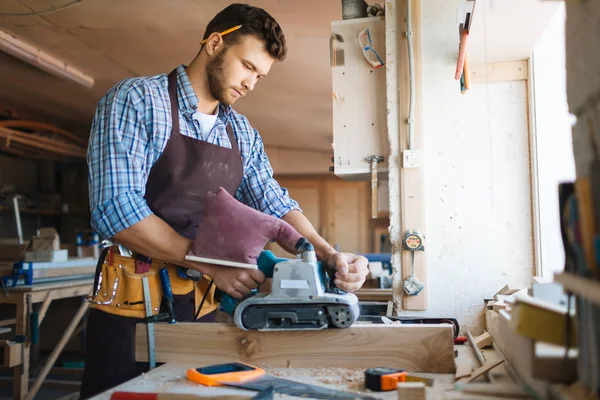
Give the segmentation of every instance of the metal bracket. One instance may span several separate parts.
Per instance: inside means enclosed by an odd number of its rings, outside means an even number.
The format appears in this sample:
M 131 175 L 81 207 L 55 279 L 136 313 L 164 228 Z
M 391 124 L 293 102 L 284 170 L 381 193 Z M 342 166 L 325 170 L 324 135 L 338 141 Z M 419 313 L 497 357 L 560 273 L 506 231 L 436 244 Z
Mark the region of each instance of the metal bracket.
M 371 203 L 372 219 L 376 219 L 378 216 L 378 212 L 377 191 L 378 187 L 377 166 L 380 163 L 384 161 L 384 156 L 379 156 L 374 155 L 366 158 L 364 160 L 370 163 L 371 173 Z

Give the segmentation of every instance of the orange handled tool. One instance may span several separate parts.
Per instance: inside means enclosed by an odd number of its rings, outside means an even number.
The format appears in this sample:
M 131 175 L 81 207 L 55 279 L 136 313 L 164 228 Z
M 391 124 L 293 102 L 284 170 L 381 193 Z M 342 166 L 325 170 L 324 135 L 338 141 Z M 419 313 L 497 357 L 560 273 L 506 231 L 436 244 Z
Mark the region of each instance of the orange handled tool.
M 265 371 L 260 368 L 237 362 L 214 365 L 198 368 L 191 368 L 187 370 L 186 375 L 187 379 L 193 382 L 207 386 L 221 386 L 230 383 L 241 383 L 253 380 L 264 375 Z

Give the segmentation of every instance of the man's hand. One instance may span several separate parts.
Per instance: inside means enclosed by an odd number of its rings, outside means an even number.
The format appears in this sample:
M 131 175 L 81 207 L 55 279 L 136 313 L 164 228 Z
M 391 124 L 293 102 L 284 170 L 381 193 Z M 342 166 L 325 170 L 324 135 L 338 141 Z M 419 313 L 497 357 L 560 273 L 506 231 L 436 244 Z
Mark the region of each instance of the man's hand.
M 251 293 L 251 290 L 257 288 L 257 286 L 265 281 L 265 275 L 259 270 L 220 266 L 214 266 L 214 271 L 211 275 L 216 287 L 237 299 L 241 299 L 245 296 Z
M 350 292 L 356 291 L 362 287 L 368 274 L 368 260 L 363 256 L 359 256 L 349 253 L 335 253 L 326 260 L 327 265 L 332 269 L 335 269 L 335 283 L 337 287 L 345 291 Z

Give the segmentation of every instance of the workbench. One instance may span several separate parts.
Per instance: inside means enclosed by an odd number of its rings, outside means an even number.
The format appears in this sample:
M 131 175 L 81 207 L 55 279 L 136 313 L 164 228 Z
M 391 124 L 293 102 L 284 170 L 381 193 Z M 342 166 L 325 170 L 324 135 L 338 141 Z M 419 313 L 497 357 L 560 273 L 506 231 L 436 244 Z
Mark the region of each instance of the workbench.
M 56 282 L 25 285 L 0 289 L 0 304 L 13 304 L 16 308 L 16 319 L 3 321 L 3 325 L 15 324 L 15 335 L 22 335 L 26 336 L 24 344 L 5 343 L 5 346 L 11 346 L 13 351 L 5 351 L 5 366 L 13 367 L 14 385 L 14 391 L 13 395 L 15 399 L 33 398 L 59 355 L 89 307 L 89 303 L 82 300 L 82 304 L 47 361 L 30 390 L 29 386 L 29 366 L 30 336 L 31 328 L 29 324 L 33 304 L 43 303 L 38 313 L 38 328 L 42 322 L 50 305 L 53 300 L 84 296 L 92 293 L 93 279 L 79 279 Z M 7 361 L 7 354 L 11 356 Z
M 192 394 L 202 398 L 207 398 L 225 400 L 234 400 L 251 399 L 258 392 L 234 388 L 222 387 L 207 387 L 195 384 L 186 379 L 185 374 L 188 368 L 195 368 L 209 364 L 200 361 L 196 364 L 175 361 L 165 363 L 149 372 L 98 395 L 91 400 L 109 400 L 112 393 L 116 391 L 123 391 L 147 393 Z M 365 389 L 364 384 L 364 368 L 350 368 L 328 367 L 304 368 L 276 367 L 272 364 L 260 363 L 252 364 L 264 369 L 268 375 L 300 382 L 374 397 L 380 399 L 398 399 L 397 391 L 383 392 L 372 392 Z M 497 397 L 491 393 L 486 395 L 481 393 L 477 394 L 467 393 L 455 390 L 455 374 L 443 373 L 417 373 L 409 370 L 410 375 L 433 379 L 433 385 L 426 388 L 426 399 L 455 400 L 481 400 L 486 399 L 497 400 L 508 397 Z M 506 362 L 491 369 L 490 373 L 494 376 L 496 385 L 506 385 L 511 388 L 515 385 L 509 374 Z M 454 345 L 458 355 L 456 359 L 457 364 L 471 363 L 475 368 L 478 364 L 471 345 Z M 492 362 L 504 358 L 493 349 L 489 348 L 481 351 L 485 359 Z M 487 385 L 485 376 L 481 376 L 475 380 L 479 385 Z M 297 397 L 275 394 L 274 399 L 292 399 Z M 383 360 L 381 366 L 386 366 L 387 362 Z M 522 395 L 509 398 L 524 398 Z
M 193 394 L 199 397 L 234 400 L 250 399 L 258 393 L 248 390 L 224 387 L 206 387 L 187 381 L 185 374 L 187 369 L 200 366 L 183 363 L 166 363 L 149 372 L 94 397 L 90 400 L 109 400 L 112 393 L 116 391 L 144 392 L 148 393 Z M 354 368 L 274 368 L 270 366 L 257 364 L 269 375 L 301 382 L 370 396 L 380 399 L 391 399 L 395 400 L 399 397 L 395 391 L 378 393 L 369 391 L 364 388 L 364 369 Z M 453 388 L 454 374 L 414 374 L 421 376 L 435 379 L 434 387 L 427 388 L 427 398 L 434 399 L 442 399 L 444 392 Z M 275 399 L 294 398 L 296 397 L 275 394 Z

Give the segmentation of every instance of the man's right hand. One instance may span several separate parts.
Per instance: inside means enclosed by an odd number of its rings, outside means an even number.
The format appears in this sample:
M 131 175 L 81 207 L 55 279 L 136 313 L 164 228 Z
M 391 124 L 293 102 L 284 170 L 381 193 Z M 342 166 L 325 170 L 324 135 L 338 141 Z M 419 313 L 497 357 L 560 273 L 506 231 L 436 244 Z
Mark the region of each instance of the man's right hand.
M 266 277 L 260 270 L 220 266 L 211 266 L 215 270 L 211 275 L 216 287 L 237 299 L 241 299 L 245 296 L 251 293 L 251 290 L 257 288 L 257 286 L 265 281 Z

